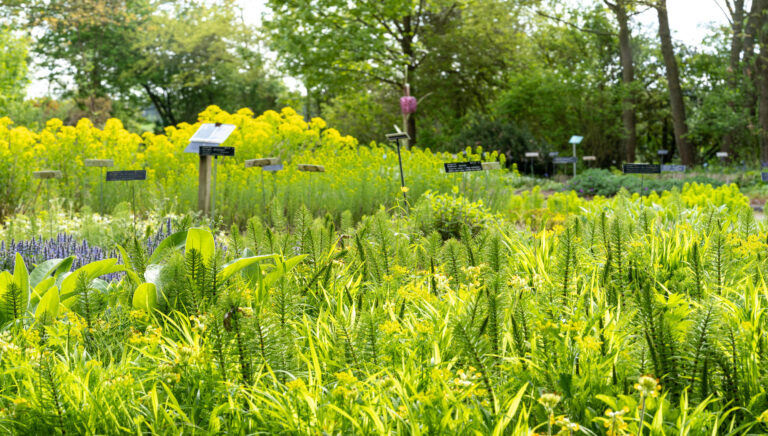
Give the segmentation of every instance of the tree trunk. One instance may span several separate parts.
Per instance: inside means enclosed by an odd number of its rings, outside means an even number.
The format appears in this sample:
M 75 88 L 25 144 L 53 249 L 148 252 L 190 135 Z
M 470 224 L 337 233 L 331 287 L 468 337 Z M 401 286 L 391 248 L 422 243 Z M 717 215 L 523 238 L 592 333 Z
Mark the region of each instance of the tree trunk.
M 762 162 L 768 161 L 768 28 L 768 0 L 755 0 L 755 3 L 759 3 L 758 12 L 759 16 L 757 33 L 760 46 L 759 54 L 756 61 L 756 65 L 757 77 L 756 82 L 758 102 L 758 125 L 759 136 L 760 158 Z
M 412 16 L 407 16 L 403 18 L 403 27 L 402 38 L 400 42 L 403 53 L 408 60 L 407 71 L 407 80 L 412 82 L 415 70 L 415 62 L 413 45 Z M 411 139 L 409 145 L 415 144 L 416 140 L 416 113 L 411 113 L 408 118 L 407 125 L 407 132 Z M 411 86 L 411 95 L 416 96 L 415 92 Z
M 626 158 L 627 162 L 634 162 L 637 142 L 636 125 L 635 102 L 633 86 L 634 78 L 634 68 L 629 26 L 629 19 L 626 6 L 626 0 L 617 0 L 615 4 L 611 4 L 606 2 L 616 15 L 619 26 L 620 59 L 622 67 L 622 81 L 625 87 L 626 94 L 623 103 L 622 120 L 626 135 L 625 148 Z
M 732 32 L 729 62 L 728 81 L 728 85 L 734 94 L 738 94 L 739 83 L 738 76 L 741 72 L 739 67 L 744 44 L 743 36 L 744 30 L 744 6 L 745 0 L 735 0 L 732 7 L 731 28 Z M 730 160 L 733 154 L 733 146 L 735 138 L 737 126 L 733 126 L 724 135 L 721 144 L 721 151 L 729 153 L 728 154 Z M 737 102 L 732 100 L 728 104 L 732 110 L 737 111 Z
M 745 85 L 752 85 L 750 86 L 745 86 L 744 99 L 744 107 L 747 112 L 749 118 L 754 117 L 757 103 L 755 71 L 757 62 L 754 57 L 755 53 L 755 41 L 758 31 L 759 17 L 761 8 L 764 0 L 753 0 L 744 31 L 743 40 L 743 65 L 742 69 Z
M 659 28 L 659 33 L 661 45 L 661 49 L 666 69 L 666 75 L 668 84 L 672 117 L 675 139 L 682 164 L 692 166 L 695 159 L 693 146 L 689 143 L 686 137 L 688 130 L 686 122 L 686 115 L 681 86 L 678 67 L 674 52 L 669 25 L 666 3 L 666 0 L 658 0 L 655 6 L 658 14 Z

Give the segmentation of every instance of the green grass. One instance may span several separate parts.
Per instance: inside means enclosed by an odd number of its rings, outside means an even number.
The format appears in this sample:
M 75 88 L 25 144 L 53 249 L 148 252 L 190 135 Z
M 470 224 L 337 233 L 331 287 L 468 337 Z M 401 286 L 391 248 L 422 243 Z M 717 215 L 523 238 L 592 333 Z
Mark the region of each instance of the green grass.
M 517 209 L 496 214 L 449 195 L 414 208 L 413 217 L 401 210 L 383 211 L 354 223 L 348 211 L 338 220 L 314 217 L 304 208 L 249 221 L 241 231 L 232 229 L 219 239 L 230 248 L 214 252 L 201 231 L 183 248 L 172 247 L 155 255 L 127 249 L 130 275 L 106 285 L 90 276 L 51 285 L 54 293 L 73 282 L 74 294 L 63 294 L 54 319 L 35 310 L 43 287 L 35 285 L 26 301 L 16 283 L 24 284 L 21 271 L 0 276 L 3 327 L 0 340 L 0 430 L 20 434 L 215 434 L 219 433 L 358 434 L 692 434 L 760 434 L 768 432 L 768 342 L 767 230 L 733 187 L 692 187 L 650 198 L 622 194 L 590 202 L 565 194 L 537 200 L 534 193 L 510 201 Z M 257 261 L 223 281 L 225 266 L 239 258 L 275 253 L 282 256 Z M 157 285 L 157 305 L 133 295 L 139 284 L 149 279 Z

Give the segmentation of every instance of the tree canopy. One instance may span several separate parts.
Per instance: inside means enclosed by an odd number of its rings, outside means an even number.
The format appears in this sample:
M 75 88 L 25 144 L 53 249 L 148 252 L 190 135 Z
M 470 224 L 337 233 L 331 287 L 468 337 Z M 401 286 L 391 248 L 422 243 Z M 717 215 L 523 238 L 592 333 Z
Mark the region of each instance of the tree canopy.
M 59 98 L 74 102 L 68 123 L 87 115 L 99 121 L 115 115 L 145 123 L 148 112 L 155 112 L 157 127 L 196 119 L 197 113 L 211 103 L 232 111 L 247 106 L 256 113 L 289 102 L 299 103 L 306 117 L 321 115 L 341 130 L 365 141 L 378 140 L 402 120 L 398 103 L 407 86 L 419 102 L 417 112 L 407 118 L 407 129 L 419 145 L 453 151 L 478 143 L 507 153 L 514 161 L 528 148 L 547 149 L 565 148 L 570 135 L 584 135 L 583 153 L 596 155 L 602 164 L 652 159 L 659 149 L 673 150 L 673 158 L 689 163 L 704 161 L 725 150 L 735 159 L 768 160 L 768 61 L 762 54 L 768 46 L 768 0 L 722 0 L 729 23 L 709 29 L 707 39 L 692 47 L 674 39 L 675 23 L 664 0 L 582 0 L 575 2 L 544 0 L 264 0 L 267 11 L 260 27 L 240 9 L 241 0 L 33 0 L 28 2 L 2 1 L 4 71 L 0 81 L 3 102 L 22 100 L 27 79 L 27 58 L 59 88 Z M 659 23 L 651 27 L 637 18 L 642 13 Z M 291 93 L 280 77 L 291 77 Z M 33 38 L 24 38 L 23 29 L 32 29 Z M 480 134 L 484 126 L 497 134 Z

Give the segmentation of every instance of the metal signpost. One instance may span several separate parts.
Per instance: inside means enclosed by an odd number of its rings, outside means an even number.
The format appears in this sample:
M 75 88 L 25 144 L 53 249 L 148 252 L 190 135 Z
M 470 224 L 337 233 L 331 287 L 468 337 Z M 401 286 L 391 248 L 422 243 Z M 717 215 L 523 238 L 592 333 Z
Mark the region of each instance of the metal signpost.
M 325 167 L 321 165 L 307 164 L 297 164 L 297 170 L 310 173 L 310 188 L 308 192 L 307 205 L 309 205 L 309 202 L 312 197 L 314 189 L 313 190 L 314 185 L 313 180 L 311 174 L 316 172 L 321 173 L 325 173 Z
M 445 173 L 452 173 L 467 172 L 482 171 L 484 170 L 483 166 L 483 162 L 477 161 L 470 161 L 468 162 L 460 162 L 444 163 Z
M 111 159 L 87 159 L 83 162 L 85 167 L 93 167 L 101 169 L 101 176 L 99 179 L 99 212 L 103 214 L 104 213 L 103 194 L 103 184 L 105 176 L 104 174 L 105 168 L 109 168 L 114 166 L 114 161 Z
M 555 151 L 548 153 L 548 157 L 551 159 L 553 159 L 559 156 L 559 152 Z M 554 176 L 555 170 L 555 165 L 553 160 L 552 165 L 552 176 Z
M 661 165 L 657 164 L 647 164 L 639 163 L 637 164 L 631 163 L 623 165 L 623 174 L 641 174 L 641 193 L 644 186 L 644 174 L 661 174 Z
M 218 146 L 224 142 L 231 134 L 235 130 L 236 126 L 231 124 L 211 123 L 202 124 L 190 140 L 189 144 L 184 151 L 186 153 L 195 153 L 199 154 L 199 180 L 198 203 L 198 209 L 205 214 L 209 214 L 211 210 L 211 193 L 212 157 L 218 156 L 215 154 L 210 154 L 206 155 L 200 154 L 200 147 L 213 147 Z
M 266 209 L 266 200 L 264 178 L 264 172 L 269 171 L 274 174 L 275 172 L 284 169 L 279 158 L 262 158 L 260 159 L 251 159 L 245 161 L 245 168 L 252 168 L 257 167 L 262 169 L 261 174 L 262 205 L 262 209 Z M 274 188 L 275 182 L 273 176 L 273 190 L 272 194 L 274 197 Z
M 575 135 L 570 138 L 569 143 L 572 144 L 573 153 L 572 155 L 575 160 L 577 156 L 576 147 L 576 146 L 582 142 L 584 138 L 582 137 L 584 136 L 577 136 Z M 573 163 L 573 174 L 574 178 L 576 175 L 576 171 L 577 161 L 576 159 Z
M 655 164 L 633 163 L 623 164 L 623 174 L 661 174 L 661 165 Z
M 531 177 L 533 177 L 533 165 L 534 159 L 538 159 L 540 157 L 540 153 L 538 152 L 526 152 L 525 155 L 529 162 L 529 168 Z
M 410 136 L 405 132 L 398 132 L 385 135 L 388 141 L 396 143 L 397 147 L 398 158 L 400 174 L 401 178 L 401 189 L 405 203 L 407 209 L 408 206 L 406 191 L 406 186 L 404 181 L 404 177 L 401 154 L 401 141 L 410 141 Z
M 685 172 L 687 168 L 685 165 L 673 165 L 667 164 L 665 165 L 661 165 L 661 172 Z
M 500 170 L 501 166 L 500 162 L 496 161 L 491 161 L 493 162 L 482 162 L 482 166 L 483 170 L 487 171 L 494 170 Z
M 38 197 L 42 186 L 43 180 L 54 179 L 61 179 L 62 175 L 61 171 L 49 170 L 39 171 L 33 172 L 33 177 L 39 179 L 39 181 L 35 196 L 35 199 L 33 203 L 33 208 L 36 203 Z M 49 224 L 49 230 L 50 238 L 54 238 L 53 231 L 53 218 L 51 214 L 50 194 L 48 190 L 46 190 L 46 199 L 47 209 Z
M 567 156 L 565 157 L 557 157 L 553 158 L 553 164 L 574 164 L 574 165 L 578 162 L 578 158 L 574 156 Z
M 669 150 L 663 149 L 661 149 L 657 151 L 657 154 L 660 158 L 661 164 L 664 164 L 665 158 L 669 153 Z
M 124 182 L 135 181 L 142 181 L 146 180 L 146 170 L 126 170 L 122 171 L 106 171 L 106 182 L 120 181 Z M 131 188 L 132 201 L 134 236 L 136 233 L 136 223 L 137 217 L 135 193 L 135 188 L 134 184 L 130 184 Z
M 213 179 L 211 191 L 211 217 L 215 218 L 216 188 L 218 157 L 235 157 L 235 151 L 234 147 L 212 146 L 205 146 L 201 145 L 199 148 L 199 154 L 201 157 L 213 156 L 214 160 L 213 167 Z

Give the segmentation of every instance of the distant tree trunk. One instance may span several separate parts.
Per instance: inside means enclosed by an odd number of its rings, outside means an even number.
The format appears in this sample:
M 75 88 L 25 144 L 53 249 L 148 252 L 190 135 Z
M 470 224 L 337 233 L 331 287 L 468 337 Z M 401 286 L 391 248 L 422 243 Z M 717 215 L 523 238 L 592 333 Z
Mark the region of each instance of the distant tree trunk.
M 742 70 L 745 81 L 745 83 L 752 86 L 745 86 L 744 99 L 744 107 L 747 112 L 749 118 L 754 117 L 757 101 L 755 75 L 756 61 L 754 57 L 755 53 L 755 39 L 758 32 L 758 26 L 760 19 L 759 15 L 763 0 L 753 0 L 752 5 L 747 20 L 743 35 L 743 58 L 743 63 Z
M 413 44 L 412 25 L 412 18 L 410 15 L 403 18 L 403 26 L 402 39 L 400 42 L 402 51 L 405 54 L 409 61 L 407 67 L 407 79 L 413 81 L 413 76 L 415 69 L 415 60 Z M 416 113 L 411 113 L 408 118 L 407 125 L 407 132 L 411 139 L 409 144 L 412 145 L 416 142 Z M 416 94 L 411 86 L 411 95 L 415 96 Z
M 623 103 L 622 120 L 626 136 L 625 145 L 625 157 L 628 162 L 634 162 L 636 157 L 636 147 L 637 143 L 636 124 L 635 103 L 634 92 L 632 86 L 634 79 L 634 68 L 630 34 L 626 0 L 618 0 L 614 3 L 604 0 L 604 1 L 615 14 L 619 25 L 619 36 L 620 58 L 622 69 L 622 81 L 626 88 L 626 93 Z
M 675 139 L 681 160 L 684 165 L 693 165 L 695 159 L 693 146 L 688 141 L 686 137 L 688 130 L 686 122 L 686 114 L 680 82 L 679 71 L 674 52 L 668 18 L 666 0 L 658 0 L 655 5 L 658 15 L 661 49 L 666 69 L 666 75 L 668 84 L 672 117 Z
M 756 82 L 758 103 L 758 122 L 760 157 L 762 162 L 768 161 L 768 27 L 768 0 L 754 0 L 756 4 L 759 3 L 757 10 L 759 17 L 757 29 L 758 29 L 758 40 L 760 44 L 759 54 L 756 60 L 756 64 L 757 78 Z
M 745 0 L 734 0 L 733 3 L 727 2 L 731 15 L 731 41 L 728 76 L 728 85 L 734 93 L 738 93 L 739 83 L 738 76 L 741 72 L 739 67 L 744 44 L 744 17 L 745 11 L 744 6 Z M 724 135 L 721 144 L 721 151 L 727 152 L 730 160 L 732 157 L 736 126 L 732 126 Z M 732 110 L 737 110 L 737 102 L 732 100 L 728 102 Z

